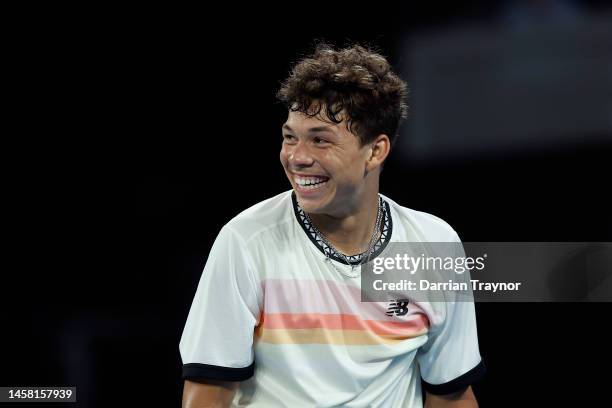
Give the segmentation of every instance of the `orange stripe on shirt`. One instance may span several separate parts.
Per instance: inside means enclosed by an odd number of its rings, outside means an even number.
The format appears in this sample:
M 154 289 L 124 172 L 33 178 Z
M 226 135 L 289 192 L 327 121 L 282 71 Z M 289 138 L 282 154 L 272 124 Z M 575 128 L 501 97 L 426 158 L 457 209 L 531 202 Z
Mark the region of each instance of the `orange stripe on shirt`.
M 372 345 L 395 344 L 410 338 L 414 338 L 426 333 L 428 329 L 424 329 L 421 333 L 416 332 L 409 336 L 393 336 L 395 335 L 382 336 L 371 332 L 360 330 L 331 330 L 322 328 L 306 329 L 264 329 L 257 331 L 257 340 L 262 342 L 276 344 L 332 344 L 355 345 Z
M 389 321 L 367 320 L 361 319 L 359 316 L 347 314 L 295 313 L 274 313 L 263 315 L 263 329 L 319 329 L 317 328 L 332 330 L 360 330 L 374 333 L 382 336 L 405 337 L 410 337 L 415 334 L 422 333 L 424 329 L 427 329 L 428 321 L 427 316 L 420 314 L 415 314 L 411 320 L 393 322 Z

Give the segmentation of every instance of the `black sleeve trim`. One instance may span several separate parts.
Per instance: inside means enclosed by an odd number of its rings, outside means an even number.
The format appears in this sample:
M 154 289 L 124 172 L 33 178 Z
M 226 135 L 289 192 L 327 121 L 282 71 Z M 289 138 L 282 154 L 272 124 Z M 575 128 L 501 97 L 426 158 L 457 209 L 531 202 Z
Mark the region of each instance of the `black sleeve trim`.
M 243 381 L 253 377 L 255 365 L 253 362 L 250 366 L 242 368 L 234 368 L 219 366 L 196 363 L 183 364 L 182 378 L 190 381 L 207 380 L 230 381 Z
M 486 372 L 486 368 L 482 359 L 477 366 L 460 376 L 446 383 L 440 384 L 432 384 L 428 383 L 423 380 L 423 388 L 429 393 L 437 395 L 444 395 L 454 393 L 462 390 L 466 388 L 470 385 L 481 380 L 484 376 Z

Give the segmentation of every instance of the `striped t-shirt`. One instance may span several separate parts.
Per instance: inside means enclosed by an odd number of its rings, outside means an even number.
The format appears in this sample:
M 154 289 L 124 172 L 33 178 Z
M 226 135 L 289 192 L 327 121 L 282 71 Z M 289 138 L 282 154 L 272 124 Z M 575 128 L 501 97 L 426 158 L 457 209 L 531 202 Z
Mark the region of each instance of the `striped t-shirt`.
M 329 249 L 314 233 L 291 191 L 287 191 L 245 210 L 222 228 L 210 252 L 192 304 L 180 343 L 180 351 L 183 362 L 183 378 L 195 381 L 206 380 L 241 381 L 232 406 L 272 407 L 422 407 L 421 379 L 428 392 L 445 394 L 461 390 L 482 376 L 484 369 L 479 352 L 474 307 L 470 302 L 418 302 L 405 299 L 392 302 L 361 302 L 360 278 L 351 276 L 351 267 L 343 260 L 328 254 Z M 383 227 L 372 257 L 381 253 L 389 242 L 459 242 L 459 237 L 449 225 L 437 217 L 403 207 L 381 194 L 383 201 Z

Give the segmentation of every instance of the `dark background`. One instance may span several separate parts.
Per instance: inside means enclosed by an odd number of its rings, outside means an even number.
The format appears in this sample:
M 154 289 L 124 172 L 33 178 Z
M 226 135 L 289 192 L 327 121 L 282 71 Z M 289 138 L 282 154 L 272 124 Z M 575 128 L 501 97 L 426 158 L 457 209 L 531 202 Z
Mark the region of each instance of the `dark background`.
M 273 97 L 292 62 L 309 49 L 316 37 L 343 45 L 347 39 L 376 44 L 396 67 L 410 62 L 410 55 L 400 54 L 400 40 L 455 27 L 512 24 L 512 2 L 458 2 L 453 4 L 359 5 L 297 4 L 290 7 L 237 6 L 205 9 L 32 9 L 5 16 L 15 24 L 8 30 L 5 63 L 12 73 L 4 78 L 11 90 L 3 145 L 5 261 L 2 284 L 0 385 L 76 385 L 80 406 L 97 407 L 116 405 L 179 406 L 182 389 L 179 339 L 208 251 L 220 228 L 243 209 L 290 188 L 278 160 L 280 132 L 286 113 Z M 410 161 L 398 147 L 391 155 L 383 171 L 381 192 L 405 206 L 435 214 L 454 226 L 464 241 L 612 241 L 609 189 L 612 128 L 586 140 L 577 133 L 572 144 L 543 143 L 534 148 L 440 160 Z M 481 406 L 585 406 L 607 400 L 605 370 L 612 362 L 607 324 L 612 307 L 609 303 L 477 303 L 480 347 L 489 375 L 474 387 Z M 610 15 L 610 6 L 601 0 L 572 3 L 582 16 Z M 418 111 L 417 93 L 409 104 Z

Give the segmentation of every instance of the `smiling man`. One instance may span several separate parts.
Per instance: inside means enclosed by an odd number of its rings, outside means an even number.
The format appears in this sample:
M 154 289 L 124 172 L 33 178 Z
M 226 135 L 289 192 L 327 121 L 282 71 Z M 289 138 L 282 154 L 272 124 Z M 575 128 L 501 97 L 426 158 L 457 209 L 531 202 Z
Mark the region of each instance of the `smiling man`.
M 403 207 L 378 192 L 380 174 L 406 111 L 406 86 L 381 55 L 358 45 L 338 50 L 323 44 L 310 56 L 297 63 L 277 95 L 288 108 L 287 121 L 283 124 L 280 160 L 293 189 L 262 202 L 242 212 L 223 227 L 210 251 L 180 342 L 184 381 L 183 406 L 316 407 L 423 407 L 422 388 L 426 390 L 426 407 L 477 407 L 470 385 L 484 375 L 484 369 L 479 352 L 473 303 L 465 302 L 440 305 L 403 299 L 390 302 L 360 302 L 360 265 L 382 253 L 389 242 L 459 242 L 458 236 L 450 226 L 435 216 Z

